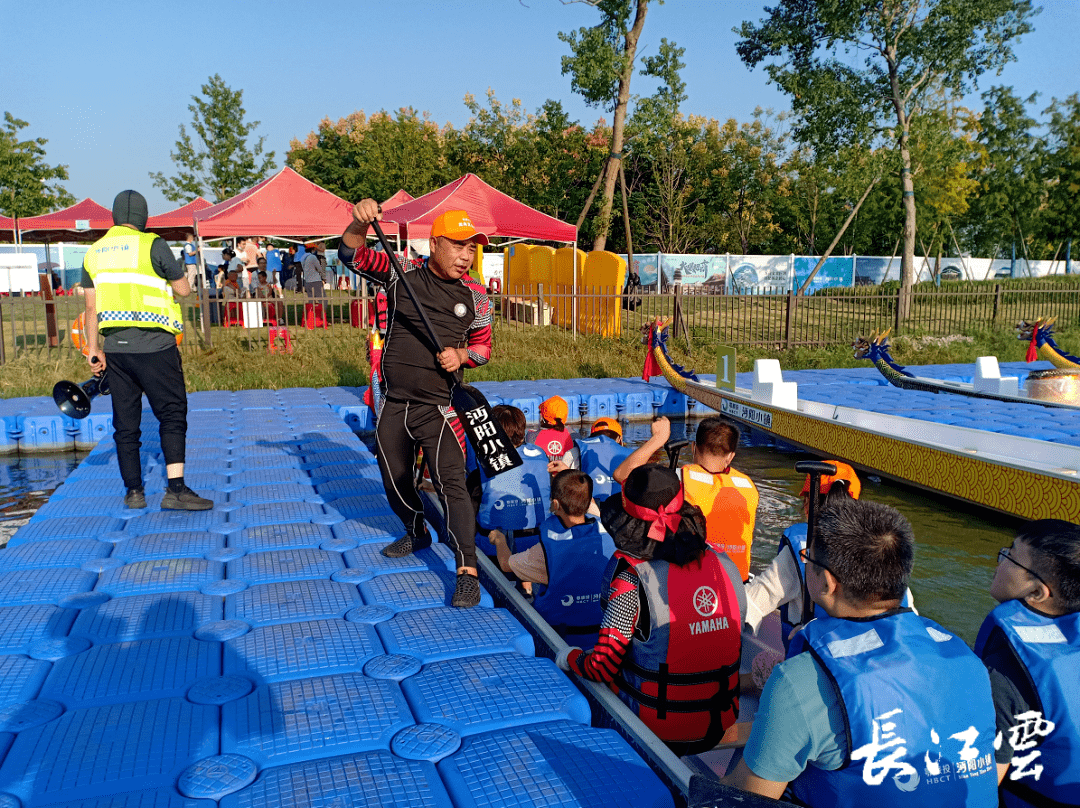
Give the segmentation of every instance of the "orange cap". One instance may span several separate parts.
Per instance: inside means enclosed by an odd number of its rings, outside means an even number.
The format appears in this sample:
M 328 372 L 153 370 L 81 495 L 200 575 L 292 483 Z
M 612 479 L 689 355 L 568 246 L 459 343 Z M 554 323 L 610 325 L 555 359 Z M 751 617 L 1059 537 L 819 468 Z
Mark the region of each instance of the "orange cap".
M 547 423 L 565 425 L 568 419 L 568 406 L 566 401 L 558 396 L 554 396 L 541 403 L 539 409 L 539 413 L 542 419 Z
M 600 431 L 607 430 L 617 434 L 620 440 L 623 438 L 623 431 L 619 422 L 615 419 L 607 417 L 601 417 L 593 423 L 590 431 L 590 435 L 595 434 Z
M 448 210 L 441 214 L 433 221 L 431 231 L 431 238 L 444 237 L 458 241 L 463 241 L 471 239 L 484 246 L 490 244 L 487 236 L 475 228 L 467 212 L 463 210 Z
M 846 463 L 834 459 L 830 459 L 823 462 L 835 465 L 837 469 L 836 475 L 822 475 L 820 479 L 820 493 L 826 495 L 834 481 L 846 481 L 849 495 L 854 499 L 858 499 L 861 492 L 861 483 L 854 469 Z M 810 475 L 807 476 L 799 495 L 807 495 L 810 490 Z

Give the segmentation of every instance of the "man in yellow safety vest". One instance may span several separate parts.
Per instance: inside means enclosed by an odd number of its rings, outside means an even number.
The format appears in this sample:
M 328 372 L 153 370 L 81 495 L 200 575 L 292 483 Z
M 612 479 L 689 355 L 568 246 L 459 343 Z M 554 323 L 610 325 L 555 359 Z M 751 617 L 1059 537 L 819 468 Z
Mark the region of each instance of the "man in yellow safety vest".
M 138 509 L 146 507 L 140 455 L 141 439 L 142 397 L 144 392 L 160 425 L 160 440 L 169 483 L 161 504 L 162 509 L 205 510 L 213 507 L 212 501 L 201 497 L 186 486 L 183 478 L 187 422 L 187 396 L 176 336 L 183 331 L 182 312 L 173 295 L 186 296 L 192 292 L 183 268 L 163 239 L 154 234 L 143 232 L 148 216 L 146 200 L 136 191 L 126 190 L 117 195 L 112 209 L 114 226 L 90 248 L 84 259 L 82 281 L 85 292 L 85 325 L 90 367 L 96 375 L 108 370 L 113 406 L 114 437 L 121 474 L 127 490 L 125 506 Z

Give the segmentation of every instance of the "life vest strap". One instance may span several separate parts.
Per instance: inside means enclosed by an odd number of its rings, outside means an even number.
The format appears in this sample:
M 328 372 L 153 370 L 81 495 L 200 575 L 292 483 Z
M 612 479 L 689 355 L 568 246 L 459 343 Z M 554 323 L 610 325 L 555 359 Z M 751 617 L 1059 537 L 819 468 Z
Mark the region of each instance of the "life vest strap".
M 717 709 L 725 710 L 734 704 L 734 694 L 728 689 L 728 681 L 732 675 L 738 674 L 741 665 L 737 662 L 711 671 L 688 673 L 669 673 L 667 663 L 661 663 L 659 671 L 651 671 L 640 666 L 631 660 L 625 660 L 622 669 L 634 674 L 647 681 L 656 682 L 658 691 L 658 696 L 647 695 L 635 686 L 628 683 L 620 673 L 615 679 L 619 687 L 637 702 L 656 711 L 658 720 L 663 720 L 669 712 L 682 713 L 711 712 Z M 668 697 L 668 686 L 702 685 L 715 683 L 719 688 L 718 693 L 708 699 L 686 700 L 673 700 Z

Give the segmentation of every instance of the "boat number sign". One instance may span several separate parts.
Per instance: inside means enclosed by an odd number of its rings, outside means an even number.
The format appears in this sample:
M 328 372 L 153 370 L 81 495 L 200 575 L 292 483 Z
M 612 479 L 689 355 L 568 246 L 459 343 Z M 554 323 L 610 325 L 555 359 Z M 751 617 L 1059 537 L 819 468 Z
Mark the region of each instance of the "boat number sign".
M 751 407 L 740 402 L 724 398 L 721 403 L 721 413 L 728 416 L 744 421 L 761 428 L 772 430 L 772 413 Z

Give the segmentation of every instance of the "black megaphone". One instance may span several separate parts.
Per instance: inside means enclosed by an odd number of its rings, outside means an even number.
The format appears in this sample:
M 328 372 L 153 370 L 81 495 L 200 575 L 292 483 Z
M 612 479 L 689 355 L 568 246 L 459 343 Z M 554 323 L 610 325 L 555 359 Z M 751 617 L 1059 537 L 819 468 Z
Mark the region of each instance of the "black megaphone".
M 92 399 L 100 395 L 108 395 L 110 391 L 106 372 L 79 385 L 69 381 L 60 381 L 53 387 L 53 400 L 63 414 L 75 419 L 84 419 L 90 414 Z

